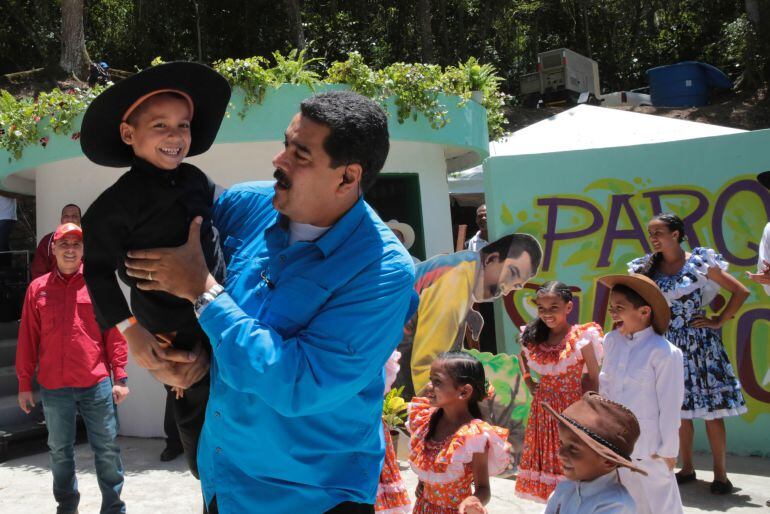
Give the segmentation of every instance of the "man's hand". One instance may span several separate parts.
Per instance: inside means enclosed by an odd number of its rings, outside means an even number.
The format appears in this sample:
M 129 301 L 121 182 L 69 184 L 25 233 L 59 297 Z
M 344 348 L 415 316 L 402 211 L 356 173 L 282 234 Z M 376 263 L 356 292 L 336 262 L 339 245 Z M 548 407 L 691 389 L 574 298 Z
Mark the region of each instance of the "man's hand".
M 676 457 L 663 457 L 653 453 L 652 458 L 655 459 L 662 459 L 665 463 L 670 471 L 672 471 L 676 465 L 677 459 Z
M 137 323 L 125 330 L 123 334 L 126 339 L 132 355 L 139 365 L 144 368 L 150 370 L 158 370 L 171 367 L 171 362 L 192 362 L 196 357 L 189 352 L 185 352 L 171 348 L 165 348 L 156 338 L 156 337 L 139 324 Z
M 488 514 L 486 509 L 478 498 L 474 496 L 470 496 L 462 501 L 458 508 L 459 514 Z
M 192 303 L 196 298 L 216 284 L 215 280 L 208 270 L 200 242 L 200 229 L 202 221 L 202 217 L 196 217 L 190 224 L 187 242 L 181 246 L 173 248 L 134 250 L 128 252 L 128 257 L 125 262 L 128 275 L 139 280 L 137 287 L 143 290 L 160 290 L 188 300 Z
M 157 380 L 172 387 L 175 391 L 179 399 L 180 395 L 176 388 L 186 389 L 199 381 L 205 376 L 208 371 L 210 366 L 209 355 L 203 348 L 202 344 L 199 342 L 195 349 L 191 352 L 187 352 L 175 349 L 170 349 L 166 350 L 166 358 L 173 361 L 168 367 L 152 370 L 149 371 Z
M 127 385 L 115 384 L 112 388 L 112 393 L 115 404 L 118 405 L 129 395 L 130 391 Z
M 18 392 L 18 403 L 21 409 L 28 415 L 35 406 L 33 395 L 31 391 Z
M 761 285 L 770 285 L 770 262 L 763 260 L 763 265 L 758 273 L 745 272 L 747 273 L 747 278 Z

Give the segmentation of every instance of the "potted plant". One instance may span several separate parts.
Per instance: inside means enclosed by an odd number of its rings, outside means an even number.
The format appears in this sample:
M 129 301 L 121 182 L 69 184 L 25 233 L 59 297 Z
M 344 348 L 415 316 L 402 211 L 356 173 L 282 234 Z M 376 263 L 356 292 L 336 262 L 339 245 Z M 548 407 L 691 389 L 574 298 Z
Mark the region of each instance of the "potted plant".
M 408 439 L 408 435 L 405 431 L 405 424 L 407 417 L 407 404 L 402 396 L 404 386 L 392 389 L 385 395 L 383 403 L 383 419 L 390 433 L 393 440 L 393 444 L 398 453 L 399 436 L 402 434 Z

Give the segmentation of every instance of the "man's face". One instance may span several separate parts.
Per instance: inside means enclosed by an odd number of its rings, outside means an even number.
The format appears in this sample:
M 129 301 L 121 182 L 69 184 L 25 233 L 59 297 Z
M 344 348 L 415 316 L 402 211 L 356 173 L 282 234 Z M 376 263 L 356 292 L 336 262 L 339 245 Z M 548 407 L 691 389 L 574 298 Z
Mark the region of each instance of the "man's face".
M 284 149 L 273 158 L 273 164 L 276 169 L 274 176 L 276 180 L 273 204 L 276 210 L 295 222 L 312 224 L 318 226 L 328 226 L 336 220 L 329 214 L 334 211 L 338 196 L 346 171 L 346 166 L 331 168 L 331 159 L 322 146 L 330 131 L 329 127 L 302 116 L 299 112 L 292 120 L 285 133 Z
M 475 298 L 479 302 L 491 301 L 512 291 L 520 289 L 534 276 L 531 257 L 528 252 L 524 251 L 517 257 L 507 257 L 503 260 L 497 251 L 484 256 L 482 264 L 483 268 L 482 272 L 483 290 L 480 297 Z
M 83 246 L 82 239 L 76 236 L 66 236 L 56 241 L 53 246 L 52 251 L 56 258 L 57 266 L 60 272 L 64 274 L 69 274 L 73 273 L 79 268 L 83 254 Z
M 62 210 L 60 224 L 73 223 L 79 226 L 81 225 L 81 216 L 80 211 L 77 207 L 73 206 L 67 206 Z
M 160 169 L 169 170 L 176 169 L 186 156 L 189 150 L 191 142 L 190 122 L 192 118 L 188 104 L 183 99 L 167 95 L 159 95 L 148 99 L 139 107 L 141 111 L 131 123 L 122 123 L 120 128 L 123 141 L 133 147 L 134 154 Z
M 485 205 L 481 205 L 477 210 L 476 217 L 476 221 L 477 225 L 481 231 L 487 231 L 487 209 Z

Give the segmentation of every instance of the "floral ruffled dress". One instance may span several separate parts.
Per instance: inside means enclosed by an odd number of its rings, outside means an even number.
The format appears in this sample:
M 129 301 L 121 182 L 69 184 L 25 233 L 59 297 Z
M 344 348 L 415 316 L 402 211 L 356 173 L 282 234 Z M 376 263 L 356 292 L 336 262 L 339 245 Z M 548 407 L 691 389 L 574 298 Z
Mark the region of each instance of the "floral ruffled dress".
M 490 476 L 497 475 L 509 466 L 511 445 L 507 442 L 508 430 L 491 425 L 479 419 L 475 419 L 464 425 L 454 434 L 441 441 L 434 441 L 426 438 L 431 418 L 437 409 L 431 406 L 427 398 L 414 397 L 410 405 L 408 427 L 411 433 L 410 465 L 423 486 L 417 497 L 414 509 L 414 514 L 457 514 L 460 503 L 472 494 L 473 473 L 471 464 L 474 453 L 482 453 L 488 448 L 488 467 Z
M 558 346 L 537 345 L 533 347 L 522 347 L 530 369 L 539 375 L 539 385 L 533 398 L 515 485 L 515 494 L 519 497 L 545 503 L 559 482 L 565 479 L 558 455 L 560 446 L 558 434 L 558 421 L 540 404 L 545 401 L 559 413 L 582 397 L 582 378 L 584 367 L 583 348 L 590 344 L 600 364 L 603 356 L 603 332 L 598 324 L 592 322 L 581 325 L 574 325 Z
M 401 476 L 395 448 L 388 426 L 383 418 L 383 427 L 386 449 L 384 463 L 379 479 L 375 507 L 375 513 L 380 514 L 408 514 L 412 512 L 410 499 L 405 485 Z M 385 394 L 390 390 L 400 368 L 399 363 L 401 353 L 395 350 L 385 365 L 386 381 Z
M 727 271 L 728 263 L 712 249 L 699 247 L 693 249 L 691 255 L 678 273 L 669 276 L 657 270 L 651 278 L 657 283 L 671 307 L 671 320 L 666 337 L 670 342 L 682 350 L 684 357 L 685 397 L 681 414 L 684 419 L 700 418 L 709 420 L 738 415 L 747 411 L 740 385 L 723 345 L 720 330 L 693 327 L 689 324 L 695 316 L 704 315 L 706 306 L 715 298 L 720 286 L 707 278 L 708 269 L 716 267 Z M 650 254 L 629 262 L 629 272 L 644 273 L 648 267 Z

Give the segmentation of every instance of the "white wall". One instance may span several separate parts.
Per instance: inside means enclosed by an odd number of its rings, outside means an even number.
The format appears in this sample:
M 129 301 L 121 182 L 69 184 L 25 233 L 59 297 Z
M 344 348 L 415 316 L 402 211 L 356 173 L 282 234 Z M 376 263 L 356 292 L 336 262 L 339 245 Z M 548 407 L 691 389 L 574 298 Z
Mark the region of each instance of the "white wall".
M 383 172 L 418 173 L 422 198 L 422 208 L 427 256 L 453 251 L 449 202 L 449 197 L 443 148 L 437 145 L 394 142 Z M 34 170 L 37 211 L 37 230 L 38 240 L 57 226 L 62 206 L 75 202 L 85 211 L 100 193 L 112 184 L 125 171 L 96 166 L 84 157 L 43 165 Z M 274 169 L 271 163 L 272 157 L 283 147 L 281 142 L 218 144 L 205 154 L 188 160 L 208 173 L 217 184 L 227 187 L 239 182 L 257 180 L 271 180 Z M 163 416 L 165 401 L 165 389 L 129 357 L 128 373 L 131 396 L 119 406 L 121 434 L 144 437 L 163 436 Z

